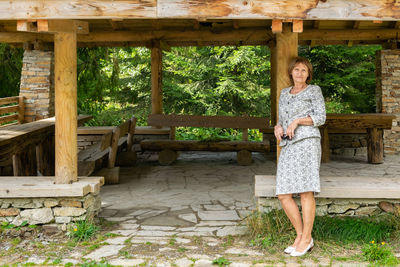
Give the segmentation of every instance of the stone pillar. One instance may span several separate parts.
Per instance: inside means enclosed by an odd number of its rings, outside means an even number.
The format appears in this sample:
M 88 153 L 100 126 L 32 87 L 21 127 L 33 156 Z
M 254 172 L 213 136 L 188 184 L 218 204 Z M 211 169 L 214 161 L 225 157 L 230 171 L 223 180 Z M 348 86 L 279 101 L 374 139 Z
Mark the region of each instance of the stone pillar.
M 396 116 L 396 118 L 393 122 L 391 130 L 384 130 L 384 154 L 400 154 L 400 49 L 394 50 L 385 50 L 377 51 L 376 62 L 376 94 L 377 112 L 392 114 Z
M 25 113 L 24 122 L 30 122 L 54 116 L 55 109 L 54 102 L 55 104 L 54 95 L 54 53 L 50 51 L 32 50 L 25 50 L 23 60 L 23 65 L 21 73 L 20 92 L 19 96 L 25 96 Z

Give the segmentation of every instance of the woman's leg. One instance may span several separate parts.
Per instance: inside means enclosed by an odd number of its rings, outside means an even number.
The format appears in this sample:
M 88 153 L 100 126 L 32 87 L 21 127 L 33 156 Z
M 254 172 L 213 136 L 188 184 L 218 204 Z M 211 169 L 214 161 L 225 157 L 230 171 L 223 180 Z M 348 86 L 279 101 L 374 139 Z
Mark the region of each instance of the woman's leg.
M 303 226 L 302 220 L 299 209 L 297 205 L 292 197 L 292 194 L 281 194 L 283 195 L 278 195 L 278 199 L 279 199 L 284 210 L 287 216 L 296 230 L 297 236 L 292 246 L 296 247 L 300 241 L 302 236 Z
M 302 228 L 303 233 L 300 241 L 296 249 L 299 252 L 303 252 L 307 247 L 311 241 L 312 237 L 311 233 L 313 228 L 313 225 L 315 217 L 315 212 L 316 206 L 315 202 L 314 193 L 312 192 L 306 192 L 304 193 L 300 193 L 302 209 L 303 223 L 303 230 Z

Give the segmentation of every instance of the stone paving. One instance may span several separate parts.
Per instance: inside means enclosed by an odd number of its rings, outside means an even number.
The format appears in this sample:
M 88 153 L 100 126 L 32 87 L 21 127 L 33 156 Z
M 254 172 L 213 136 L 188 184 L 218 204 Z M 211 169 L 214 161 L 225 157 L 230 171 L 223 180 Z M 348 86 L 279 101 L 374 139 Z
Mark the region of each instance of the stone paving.
M 136 166 L 128 168 L 120 168 L 120 184 L 103 186 L 101 190 L 102 206 L 100 217 L 114 223 L 112 233 L 116 235 L 105 240 L 102 246 L 87 254 L 80 251 L 74 251 L 64 256 L 62 263 L 70 262 L 76 264 L 85 259 L 97 261 L 104 260 L 113 265 L 130 266 L 213 266 L 212 261 L 220 257 L 224 257 L 232 262 L 229 266 L 353 266 L 364 265 L 356 262 L 336 262 L 320 256 L 316 252 L 311 258 L 295 259 L 281 253 L 271 258 L 265 256 L 263 252 L 248 245 L 249 241 L 240 237 L 246 230 L 244 218 L 255 209 L 254 187 L 254 174 L 275 174 L 274 153 L 266 155 L 253 153 L 254 163 L 246 167 L 237 165 L 235 153 L 214 153 L 208 152 L 196 153 L 188 152 L 182 154 L 173 166 L 159 166 L 154 154 L 139 154 L 139 161 Z M 400 177 L 400 156 L 390 156 L 385 158 L 385 163 L 378 165 L 367 164 L 366 157 L 358 158 L 332 158 L 332 162 L 322 164 L 321 175 Z M 25 262 L 35 262 L 39 264 L 45 259 L 32 256 Z M 234 244 L 231 236 L 236 236 Z

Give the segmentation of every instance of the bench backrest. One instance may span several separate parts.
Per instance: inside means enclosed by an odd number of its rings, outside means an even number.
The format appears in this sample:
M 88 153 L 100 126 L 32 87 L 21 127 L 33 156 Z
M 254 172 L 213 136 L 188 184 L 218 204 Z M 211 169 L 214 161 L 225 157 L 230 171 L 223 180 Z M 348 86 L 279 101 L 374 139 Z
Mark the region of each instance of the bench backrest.
M 225 116 L 208 116 L 186 115 L 173 115 L 157 114 L 153 114 L 148 116 L 148 125 L 162 127 L 162 126 L 171 127 L 197 127 L 220 128 L 247 129 L 263 129 L 268 128 L 269 124 L 269 118 L 265 117 L 251 117 L 245 116 L 241 117 Z
M 8 123 L 3 126 L 6 126 L 16 124 L 22 124 L 24 120 L 24 97 L 20 96 L 21 97 L 17 96 L 16 97 L 12 97 L 0 98 L 0 125 L 1 125 L 5 123 Z M 14 122 L 15 123 L 10 123 L 10 122 Z
M 375 114 L 327 114 L 327 118 L 324 127 L 327 127 L 329 129 L 363 129 L 374 128 L 387 129 L 391 129 L 392 125 L 392 120 L 395 119 L 395 115 L 389 114 L 373 113 Z

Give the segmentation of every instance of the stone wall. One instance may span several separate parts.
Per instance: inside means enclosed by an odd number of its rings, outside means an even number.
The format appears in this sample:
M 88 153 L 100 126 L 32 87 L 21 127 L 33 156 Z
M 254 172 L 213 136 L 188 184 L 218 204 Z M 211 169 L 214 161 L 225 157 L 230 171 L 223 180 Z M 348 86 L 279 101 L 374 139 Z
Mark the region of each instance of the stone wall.
M 10 199 L 6 198 L 0 199 L 0 222 L 5 221 L 13 224 L 17 226 L 21 225 L 25 220 L 30 224 L 49 224 L 54 223 L 64 225 L 75 221 L 93 218 L 100 211 L 101 205 L 100 195 L 91 193 L 82 197 L 32 198 L 20 198 Z
M 400 216 L 400 199 L 395 200 L 389 199 L 338 199 L 320 198 L 316 198 L 316 216 L 323 216 L 327 215 L 332 216 L 369 216 L 387 213 L 393 213 Z M 268 213 L 274 209 L 281 209 L 280 201 L 276 198 L 269 198 L 263 197 L 257 199 L 258 211 Z M 295 198 L 296 203 L 300 205 L 300 198 Z
M 20 95 L 25 97 L 25 122 L 30 122 L 54 116 L 55 111 L 54 96 L 54 53 L 45 51 L 35 50 L 25 50 L 24 54 L 22 71 L 21 72 Z
M 392 125 L 392 130 L 384 130 L 384 150 L 385 154 L 400 154 L 400 50 L 385 50 L 377 51 L 376 61 L 376 82 L 377 112 L 392 114 L 397 116 Z

